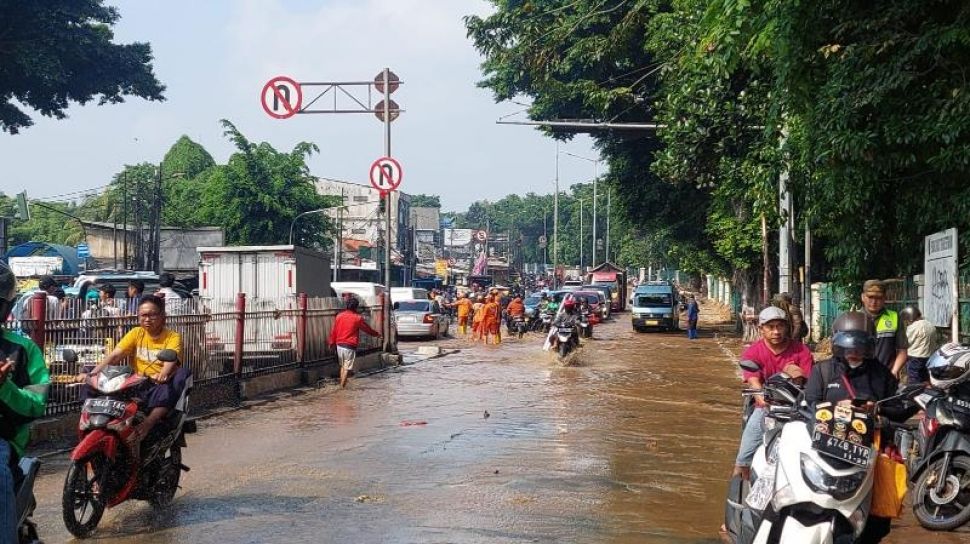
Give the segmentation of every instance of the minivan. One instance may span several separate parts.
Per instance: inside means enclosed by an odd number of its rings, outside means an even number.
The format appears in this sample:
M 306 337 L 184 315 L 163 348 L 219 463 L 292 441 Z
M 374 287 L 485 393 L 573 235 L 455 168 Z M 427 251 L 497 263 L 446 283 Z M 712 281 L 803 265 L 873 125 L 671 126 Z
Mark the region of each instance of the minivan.
M 429 293 L 427 289 L 414 287 L 392 287 L 390 291 L 391 300 L 392 302 L 410 300 L 428 300 Z
M 679 329 L 679 310 L 676 292 L 671 284 L 664 282 L 653 283 L 642 284 L 636 288 L 632 300 L 631 318 L 633 330 L 637 332 L 642 332 L 648 329 L 658 329 L 666 331 Z

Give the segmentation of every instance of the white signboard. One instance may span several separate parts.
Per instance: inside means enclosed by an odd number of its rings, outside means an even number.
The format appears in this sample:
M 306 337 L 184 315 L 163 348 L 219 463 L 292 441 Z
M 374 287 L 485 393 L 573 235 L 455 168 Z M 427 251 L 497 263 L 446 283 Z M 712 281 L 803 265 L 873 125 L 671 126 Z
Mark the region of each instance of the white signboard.
M 26 277 L 61 274 L 63 270 L 63 258 L 54 256 L 28 256 L 24 257 L 9 257 L 9 265 L 15 276 L 20 277 Z
M 958 247 L 957 229 L 953 228 L 927 236 L 925 240 L 924 287 L 925 308 L 923 313 L 924 318 L 938 327 L 949 327 L 957 308 L 957 251 Z
M 450 247 L 456 247 L 467 246 L 471 243 L 474 231 L 470 229 L 443 229 L 443 237 L 444 245 Z

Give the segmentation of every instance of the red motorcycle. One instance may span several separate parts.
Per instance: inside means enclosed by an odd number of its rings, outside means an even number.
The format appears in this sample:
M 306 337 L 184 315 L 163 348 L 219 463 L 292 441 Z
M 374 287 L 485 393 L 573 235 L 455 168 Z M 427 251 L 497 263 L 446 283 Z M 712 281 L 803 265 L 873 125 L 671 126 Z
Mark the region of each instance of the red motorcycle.
M 190 470 L 182 462 L 181 451 L 186 445 L 184 434 L 195 432 L 195 423 L 186 419 L 191 376 L 187 381 L 174 410 L 141 441 L 133 438 L 134 429 L 146 416 L 140 404 L 150 380 L 147 376 L 136 374 L 128 366 L 109 366 L 88 380 L 90 395 L 84 403 L 79 422 L 80 441 L 71 454 L 71 465 L 65 480 L 62 499 L 63 518 L 68 531 L 76 537 L 84 538 L 90 535 L 98 525 L 106 508 L 113 507 L 129 499 L 147 500 L 157 507 L 165 506 L 172 500 L 179 486 L 181 472 Z M 177 362 L 177 353 L 172 350 L 161 350 L 157 357 L 160 362 Z M 77 354 L 65 349 L 64 360 L 69 363 L 77 363 Z

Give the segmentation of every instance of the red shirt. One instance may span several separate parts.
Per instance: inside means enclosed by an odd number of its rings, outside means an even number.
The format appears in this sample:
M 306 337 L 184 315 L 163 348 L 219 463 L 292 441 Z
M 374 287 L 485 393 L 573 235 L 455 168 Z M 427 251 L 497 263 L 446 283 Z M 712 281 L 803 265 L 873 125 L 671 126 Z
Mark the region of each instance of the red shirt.
M 344 310 L 337 314 L 328 342 L 331 347 L 338 345 L 353 348 L 357 348 L 359 341 L 359 332 L 363 331 L 372 336 L 379 336 L 380 333 L 371 328 L 360 314 L 348 310 Z
M 813 358 L 811 353 L 803 343 L 793 340 L 786 349 L 778 354 L 773 353 L 768 347 L 764 339 L 760 339 L 745 350 L 741 355 L 740 359 L 753 361 L 761 365 L 762 371 L 758 373 L 743 371 L 743 377 L 745 381 L 752 377 L 758 377 L 763 381 L 768 377 L 780 372 L 788 365 L 794 363 L 800 367 L 806 378 L 811 374 L 813 363 Z

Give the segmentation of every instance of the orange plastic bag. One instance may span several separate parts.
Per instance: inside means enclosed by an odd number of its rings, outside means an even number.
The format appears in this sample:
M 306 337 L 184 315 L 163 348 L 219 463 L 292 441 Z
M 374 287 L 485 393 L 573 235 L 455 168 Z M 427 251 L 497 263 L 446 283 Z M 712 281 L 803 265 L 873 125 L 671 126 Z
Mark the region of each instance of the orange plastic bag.
M 903 507 L 903 501 L 907 491 L 907 471 L 905 465 L 895 460 L 885 453 L 878 453 L 874 470 L 874 477 L 870 515 L 888 518 L 900 518 Z

